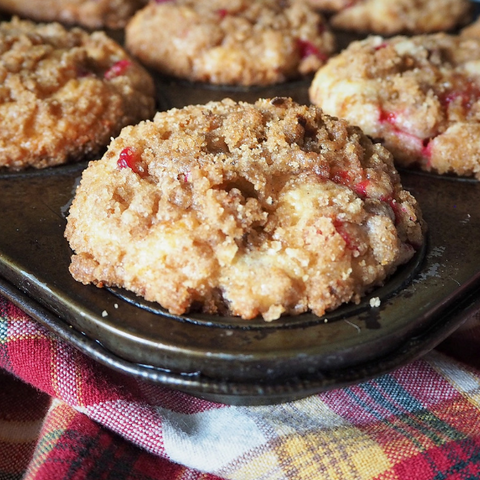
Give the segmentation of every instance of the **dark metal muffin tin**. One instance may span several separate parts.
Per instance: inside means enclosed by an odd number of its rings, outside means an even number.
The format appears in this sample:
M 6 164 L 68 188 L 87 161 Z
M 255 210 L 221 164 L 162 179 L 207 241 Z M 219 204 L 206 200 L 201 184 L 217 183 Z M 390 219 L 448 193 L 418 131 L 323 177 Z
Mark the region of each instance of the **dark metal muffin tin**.
M 196 314 L 181 317 L 168 314 L 159 307 L 124 291 L 101 289 L 76 283 L 68 273 L 71 251 L 63 235 L 68 207 L 86 163 L 21 173 L 0 172 L 0 292 L 58 335 L 96 360 L 117 370 L 215 401 L 233 404 L 260 404 L 281 402 L 361 381 L 389 371 L 428 352 L 480 307 L 480 184 L 476 181 L 402 171 L 402 183 L 418 199 L 429 227 L 425 248 L 391 278 L 385 286 L 374 291 L 359 305 L 347 305 L 321 318 L 311 314 L 283 318 L 269 323 L 262 320 L 245 321 L 235 318 Z M 308 80 L 269 88 L 235 89 L 211 88 L 157 78 L 159 110 L 230 97 L 237 100 L 254 101 L 259 97 L 290 96 L 301 103 L 308 103 Z M 375 296 L 381 299 L 380 307 L 372 307 L 369 300 Z

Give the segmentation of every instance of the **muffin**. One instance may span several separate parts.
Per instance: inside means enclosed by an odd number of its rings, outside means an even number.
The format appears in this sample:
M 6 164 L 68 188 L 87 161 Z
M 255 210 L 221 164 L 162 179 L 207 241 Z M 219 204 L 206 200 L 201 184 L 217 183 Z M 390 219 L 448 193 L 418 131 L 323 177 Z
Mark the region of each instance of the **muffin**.
M 386 36 L 403 33 L 416 34 L 432 33 L 451 30 L 468 22 L 472 15 L 472 6 L 470 0 L 305 0 L 311 5 L 321 10 L 331 12 L 330 22 L 334 28 L 363 33 L 374 33 Z
M 89 33 L 77 28 L 68 30 L 59 24 L 36 24 L 14 18 L 11 22 L 0 23 L 0 116 L 2 123 L 0 134 L 0 166 L 16 170 L 28 167 L 43 168 L 102 154 L 113 136 L 118 135 L 122 127 L 153 116 L 155 109 L 154 85 L 151 76 L 117 44 L 102 32 Z
M 381 284 L 402 264 L 410 260 L 423 241 L 424 224 L 416 201 L 401 185 L 391 154 L 379 144 L 375 144 L 356 127 L 324 114 L 316 107 L 297 104 L 288 98 L 276 97 L 251 103 L 235 102 L 230 99 L 156 113 L 154 120 L 127 127 L 112 142 L 103 158 L 90 164 L 84 172 L 70 209 L 65 234 L 73 251 L 70 271 L 75 279 L 85 284 L 122 287 L 161 305 L 171 313 L 179 315 L 198 310 L 211 314 L 232 315 L 248 320 L 259 316 L 268 321 L 309 311 L 320 316 L 346 302 L 358 303 L 366 292 Z
M 165 74 L 193 81 L 217 84 L 250 86 L 275 84 L 313 73 L 324 63 L 334 49 L 334 38 L 322 16 L 317 13 L 301 0 L 235 0 L 178 0 L 166 2 L 151 3 L 136 14 L 126 27 L 126 45 L 130 52 L 148 66 Z
M 58 22 L 67 25 L 75 25 L 90 29 L 100 29 L 104 28 L 117 29 L 124 28 L 127 22 L 136 11 L 146 5 L 149 0 L 26 0 L 0 0 L 0 11 L 19 16 L 39 22 Z
M 449 35 L 440 33 L 410 37 L 399 36 L 388 39 L 376 36 L 352 44 L 318 71 L 309 89 L 311 101 L 329 114 L 343 118 L 360 127 L 368 135 L 382 142 L 393 154 L 399 165 L 405 167 L 418 167 L 426 171 L 480 178 L 480 154 L 478 147 L 480 136 L 480 39 Z

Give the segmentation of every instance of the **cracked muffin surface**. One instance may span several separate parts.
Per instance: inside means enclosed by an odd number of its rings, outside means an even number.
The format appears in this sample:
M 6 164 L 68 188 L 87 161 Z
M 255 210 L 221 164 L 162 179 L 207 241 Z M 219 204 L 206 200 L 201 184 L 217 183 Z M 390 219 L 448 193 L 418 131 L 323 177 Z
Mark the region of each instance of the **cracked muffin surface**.
M 401 166 L 413 166 L 443 174 L 449 173 L 480 178 L 480 154 L 477 146 L 480 136 L 480 39 L 439 33 L 411 37 L 399 36 L 388 39 L 375 36 L 353 43 L 339 55 L 330 61 L 316 73 L 309 90 L 311 101 L 323 109 L 326 113 L 340 117 L 361 128 L 368 135 L 383 142 Z
M 128 49 L 145 64 L 163 73 L 188 80 L 215 84 L 252 85 L 268 85 L 303 76 L 316 71 L 334 50 L 334 38 L 322 15 L 316 12 L 301 0 L 181 0 L 167 2 L 151 3 L 135 15 L 126 27 L 126 44 Z
M 0 118 L 2 125 L 0 132 L 0 167 L 17 170 L 29 167 L 42 168 L 82 159 L 103 153 L 112 136 L 117 136 L 122 127 L 153 116 L 155 104 L 153 80 L 143 67 L 129 57 L 126 51 L 102 32 L 89 33 L 77 28 L 67 30 L 59 24 L 36 24 L 15 18 L 11 21 L 0 24 Z
M 424 223 L 415 199 L 403 189 L 389 152 L 381 146 L 374 144 L 357 128 L 323 114 L 318 107 L 299 105 L 287 98 L 260 99 L 254 104 L 226 100 L 157 113 L 153 120 L 124 128 L 101 160 L 91 162 L 84 172 L 69 213 L 65 235 L 74 251 L 70 268 L 73 277 L 80 282 L 123 287 L 160 304 L 172 313 L 181 314 L 193 310 L 237 316 L 247 319 L 261 316 L 269 322 L 285 314 L 295 315 L 308 311 L 320 316 L 346 302 L 359 302 L 364 293 L 381 284 L 401 264 L 407 262 L 422 243 Z

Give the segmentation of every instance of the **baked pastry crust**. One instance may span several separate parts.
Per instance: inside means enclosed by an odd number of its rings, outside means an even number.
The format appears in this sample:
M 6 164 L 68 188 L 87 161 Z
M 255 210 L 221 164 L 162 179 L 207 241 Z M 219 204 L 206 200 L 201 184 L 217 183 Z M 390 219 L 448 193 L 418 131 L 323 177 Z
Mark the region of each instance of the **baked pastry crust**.
M 480 178 L 480 152 L 478 148 L 480 137 L 480 39 L 438 33 L 412 37 L 399 36 L 388 39 L 376 36 L 354 43 L 318 71 L 309 90 L 311 101 L 322 108 L 326 113 L 343 118 L 360 127 L 368 135 L 383 142 L 401 166 L 418 166 L 425 171 L 433 171 L 443 174 L 449 173 Z
M 118 135 L 122 127 L 153 116 L 155 107 L 154 86 L 151 76 L 117 44 L 102 32 L 89 33 L 77 28 L 67 30 L 59 24 L 36 24 L 15 18 L 10 22 L 0 23 L 0 118 L 2 126 L 0 130 L 0 166 L 16 170 L 28 167 L 43 168 L 101 154 L 109 143 L 111 137 Z
M 163 73 L 190 80 L 215 84 L 252 85 L 265 85 L 278 83 L 315 72 L 334 50 L 334 38 L 321 14 L 317 13 L 302 0 L 214 0 L 178 0 L 169 2 L 151 3 L 135 15 L 126 27 L 126 44 L 128 49 L 145 64 Z
M 383 282 L 399 265 L 408 261 L 423 242 L 423 223 L 417 202 L 401 185 L 390 153 L 380 145 L 374 144 L 357 128 L 325 115 L 317 107 L 300 105 L 287 98 L 259 99 L 255 104 L 237 103 L 229 99 L 157 113 L 154 120 L 127 127 L 112 143 L 102 159 L 90 163 L 83 176 L 70 209 L 65 235 L 74 251 L 70 268 L 73 277 L 82 283 L 123 287 L 160 304 L 175 315 L 199 308 L 205 312 L 235 315 L 247 319 L 261 316 L 269 322 L 285 314 L 296 315 L 310 310 L 320 316 L 346 302 L 359 302 L 363 294 Z
M 460 25 L 467 23 L 472 17 L 472 8 L 470 0 L 306 0 L 314 7 L 334 13 L 330 19 L 331 25 L 336 28 L 363 33 L 374 33 L 386 36 L 403 33 L 417 34 L 438 32 L 451 30 Z

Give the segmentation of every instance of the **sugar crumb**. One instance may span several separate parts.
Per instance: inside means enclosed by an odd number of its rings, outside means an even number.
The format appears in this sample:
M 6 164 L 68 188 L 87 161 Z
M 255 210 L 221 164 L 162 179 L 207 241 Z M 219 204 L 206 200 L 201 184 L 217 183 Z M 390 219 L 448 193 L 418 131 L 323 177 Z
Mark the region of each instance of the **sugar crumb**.
M 375 298 L 371 298 L 369 304 L 370 302 L 370 307 L 374 308 L 378 308 L 381 304 L 381 302 L 379 297 L 373 297 Z

